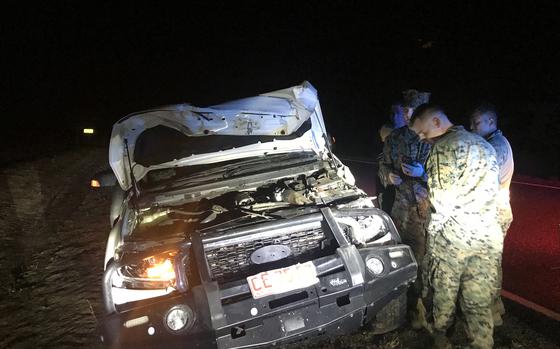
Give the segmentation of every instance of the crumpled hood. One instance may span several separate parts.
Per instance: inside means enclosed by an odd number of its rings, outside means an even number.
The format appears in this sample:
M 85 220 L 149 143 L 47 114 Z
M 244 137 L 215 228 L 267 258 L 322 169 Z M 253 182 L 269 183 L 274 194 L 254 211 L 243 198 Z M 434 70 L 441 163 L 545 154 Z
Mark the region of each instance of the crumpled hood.
M 212 163 L 266 154 L 302 151 L 312 151 L 322 156 L 327 152 L 324 135 L 326 132 L 316 89 L 306 80 L 300 85 L 248 98 L 228 102 L 218 105 L 202 108 L 186 104 L 173 105 L 131 114 L 114 123 L 110 141 L 109 156 L 110 165 L 122 189 L 127 190 L 132 186 L 127 155 L 130 154 L 130 160 L 136 180 L 140 180 L 151 170 L 165 168 Z M 233 136 L 246 141 L 241 145 L 207 152 L 199 152 L 161 163 L 141 164 L 135 161 L 135 149 L 139 136 L 144 132 L 159 126 L 165 126 L 187 137 L 211 137 L 215 137 L 217 141 L 220 136 Z M 300 135 L 295 133 L 310 122 L 311 126 Z M 247 144 L 248 136 L 256 136 L 253 144 Z M 125 140 L 128 146 L 128 153 L 125 144 Z

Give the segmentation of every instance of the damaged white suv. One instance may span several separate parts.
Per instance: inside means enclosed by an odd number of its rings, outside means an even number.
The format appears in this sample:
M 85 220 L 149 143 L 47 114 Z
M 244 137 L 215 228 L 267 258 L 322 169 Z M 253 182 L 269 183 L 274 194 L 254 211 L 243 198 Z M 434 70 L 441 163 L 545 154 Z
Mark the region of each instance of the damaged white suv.
M 355 186 L 352 174 L 331 151 L 316 91 L 307 81 L 298 86 L 205 108 L 188 105 L 173 105 L 128 115 L 114 125 L 110 143 L 109 159 L 116 181 L 111 212 L 111 228 L 104 262 L 103 297 L 107 313 L 102 324 L 102 338 L 107 343 L 118 346 L 129 343 L 167 347 L 255 348 L 346 334 L 371 321 L 377 333 L 393 329 L 403 321 L 406 288 L 416 279 L 417 265 L 409 247 L 403 244 L 390 218 L 373 204 L 364 192 Z

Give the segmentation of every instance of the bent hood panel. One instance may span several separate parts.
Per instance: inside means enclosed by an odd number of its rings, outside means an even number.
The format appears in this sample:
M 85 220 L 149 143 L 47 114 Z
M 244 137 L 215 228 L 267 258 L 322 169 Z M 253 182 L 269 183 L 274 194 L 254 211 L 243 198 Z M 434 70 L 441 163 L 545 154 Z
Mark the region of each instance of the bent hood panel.
M 297 86 L 204 108 L 184 104 L 167 106 L 129 115 L 117 122 L 113 127 L 109 151 L 109 162 L 123 190 L 131 188 L 130 174 L 125 141 L 128 145 L 128 150 L 135 177 L 139 181 L 151 170 L 179 166 L 185 166 L 225 161 L 246 157 L 268 154 L 301 151 L 313 151 L 322 156 L 326 151 L 324 135 L 326 132 L 316 90 L 308 81 Z M 212 142 L 212 136 L 231 136 L 233 142 L 228 142 L 229 146 L 211 151 L 185 155 L 184 151 L 180 156 L 161 163 L 135 161 L 135 150 L 139 136 L 145 131 L 159 126 L 164 126 L 185 137 L 209 137 L 208 141 Z M 312 123 L 304 133 L 298 133 L 307 122 Z M 235 147 L 235 139 L 245 140 Z M 252 137 L 255 139 L 254 144 L 246 141 Z

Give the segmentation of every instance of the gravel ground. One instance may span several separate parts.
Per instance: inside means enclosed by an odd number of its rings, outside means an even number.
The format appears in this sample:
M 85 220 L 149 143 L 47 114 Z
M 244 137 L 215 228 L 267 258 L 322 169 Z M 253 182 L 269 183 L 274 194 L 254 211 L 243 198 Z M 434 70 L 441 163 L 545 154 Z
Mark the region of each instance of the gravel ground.
M 47 157 L 14 164 L 0 170 L 0 262 L 0 348 L 50 348 L 101 347 L 95 329 L 101 313 L 101 289 L 102 263 L 108 229 L 108 200 L 103 193 L 88 190 L 90 175 L 104 168 L 107 161 L 107 149 L 86 148 L 65 152 L 53 157 Z M 559 349 L 560 331 L 558 323 L 535 314 L 515 304 L 506 303 L 507 311 L 504 325 L 495 331 L 496 348 L 542 348 Z M 366 329 L 354 334 L 337 338 L 308 348 L 427 348 L 429 339 L 427 333 L 404 328 L 381 336 L 373 336 Z M 458 330 L 457 341 L 464 340 Z
M 94 314 L 100 312 L 100 284 L 104 251 L 104 241 L 108 232 L 107 204 L 102 195 L 89 192 L 88 183 L 89 175 L 100 169 L 107 156 L 105 151 L 89 149 L 69 152 L 51 158 L 43 158 L 10 166 L 0 171 L 0 220 L 2 228 L 0 240 L 3 247 L 0 251 L 0 276 L 3 281 L 0 296 L 0 348 L 52 347 L 94 347 L 98 340 L 93 334 L 97 321 Z

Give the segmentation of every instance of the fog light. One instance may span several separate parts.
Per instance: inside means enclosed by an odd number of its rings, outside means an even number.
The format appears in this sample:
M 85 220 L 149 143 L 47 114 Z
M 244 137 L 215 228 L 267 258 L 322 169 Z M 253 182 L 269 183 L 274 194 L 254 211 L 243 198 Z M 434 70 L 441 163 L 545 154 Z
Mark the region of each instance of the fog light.
M 366 261 L 366 266 L 371 273 L 377 276 L 381 274 L 384 270 L 384 266 L 382 262 L 379 258 L 375 257 L 369 257 Z
M 165 323 L 168 329 L 174 332 L 182 331 L 190 327 L 194 321 L 194 315 L 192 311 L 188 306 L 184 305 L 180 305 L 172 308 L 168 311 L 165 317 Z
M 141 317 L 126 321 L 123 325 L 127 328 L 130 328 L 142 325 L 143 324 L 145 324 L 149 322 L 149 320 L 148 316 L 143 316 Z

